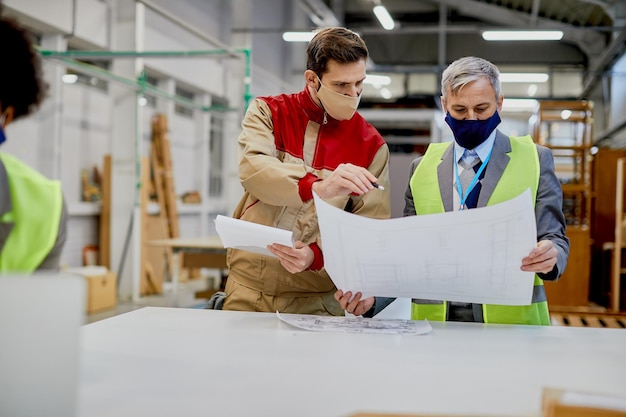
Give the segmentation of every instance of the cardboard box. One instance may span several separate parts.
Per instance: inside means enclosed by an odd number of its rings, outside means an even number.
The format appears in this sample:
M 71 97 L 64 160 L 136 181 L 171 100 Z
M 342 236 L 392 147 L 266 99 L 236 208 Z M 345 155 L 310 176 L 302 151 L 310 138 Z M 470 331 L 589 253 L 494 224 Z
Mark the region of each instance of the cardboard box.
M 117 278 L 116 273 L 107 270 L 107 268 L 98 266 L 89 266 L 80 268 L 72 268 L 65 271 L 65 272 L 84 276 L 87 282 L 87 313 L 89 314 L 115 308 L 117 300 Z
M 545 388 L 543 393 L 542 402 L 543 417 L 586 417 L 590 416 L 597 417 L 626 417 L 626 397 L 617 397 L 600 394 L 583 393 L 552 388 Z

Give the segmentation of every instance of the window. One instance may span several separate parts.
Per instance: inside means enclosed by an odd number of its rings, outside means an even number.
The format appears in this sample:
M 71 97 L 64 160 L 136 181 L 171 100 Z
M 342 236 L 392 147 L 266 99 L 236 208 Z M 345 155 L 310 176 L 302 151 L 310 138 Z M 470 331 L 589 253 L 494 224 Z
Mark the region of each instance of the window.
M 211 126 L 209 144 L 209 158 L 210 164 L 209 181 L 209 185 L 208 195 L 212 197 L 220 197 L 223 193 L 223 153 L 224 131 L 224 118 L 225 114 L 221 112 L 215 112 L 211 114 Z M 214 97 L 212 101 L 214 107 L 221 107 L 228 108 L 228 103 L 226 100 Z
M 191 118 L 193 117 L 193 109 L 188 106 L 183 105 L 185 104 L 176 103 L 174 110 L 176 114 L 186 117 Z M 181 88 L 177 86 L 175 89 L 175 94 L 181 97 L 190 101 L 194 101 L 194 92 Z

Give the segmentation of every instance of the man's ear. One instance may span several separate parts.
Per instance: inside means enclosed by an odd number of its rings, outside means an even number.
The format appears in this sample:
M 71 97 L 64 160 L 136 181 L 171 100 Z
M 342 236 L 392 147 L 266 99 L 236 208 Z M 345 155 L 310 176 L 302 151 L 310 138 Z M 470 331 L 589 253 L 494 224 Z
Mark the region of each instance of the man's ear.
M 5 111 L 4 108 L 0 114 L 0 115 L 4 115 L 4 122 L 2 127 L 6 126 L 13 121 L 14 113 L 14 108 L 13 106 L 9 106 Z
M 500 95 L 497 101 L 497 108 L 499 113 L 503 112 L 502 111 L 503 101 L 504 98 L 503 95 Z
M 319 88 L 319 83 L 317 74 L 314 71 L 310 70 L 306 70 L 304 74 L 305 79 L 307 86 L 311 88 L 316 92 Z
M 441 108 L 444 113 L 447 113 L 446 106 L 446 104 L 444 96 L 441 96 L 440 98 L 441 104 Z

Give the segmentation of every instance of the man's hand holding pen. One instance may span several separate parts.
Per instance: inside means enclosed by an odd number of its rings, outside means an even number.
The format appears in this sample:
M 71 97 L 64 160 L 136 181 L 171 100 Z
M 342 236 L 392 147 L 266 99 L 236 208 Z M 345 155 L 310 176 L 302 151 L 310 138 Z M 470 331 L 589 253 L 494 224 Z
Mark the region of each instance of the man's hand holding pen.
M 312 190 L 319 196 L 325 199 L 343 195 L 355 194 L 360 196 L 374 189 L 384 190 L 383 186 L 378 185 L 376 177 L 366 169 L 349 163 L 344 164 L 340 164 L 327 178 L 313 183 Z

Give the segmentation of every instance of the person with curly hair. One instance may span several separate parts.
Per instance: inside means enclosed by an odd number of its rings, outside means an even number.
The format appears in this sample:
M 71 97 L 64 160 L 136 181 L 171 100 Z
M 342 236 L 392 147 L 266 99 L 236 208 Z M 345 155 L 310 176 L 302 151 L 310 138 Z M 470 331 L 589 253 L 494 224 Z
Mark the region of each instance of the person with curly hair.
M 0 274 L 15 273 L 27 273 L 46 270 L 58 270 L 62 251 L 66 239 L 67 213 L 59 181 L 48 179 L 13 156 L 0 151 Z M 6 141 L 5 129 L 11 123 L 33 113 L 38 107 L 45 97 L 46 87 L 43 81 L 40 61 L 32 47 L 32 42 L 27 32 L 14 21 L 6 18 L 0 18 L 0 38 L 3 42 L 3 63 L 0 67 L 0 137 L 0 145 Z

